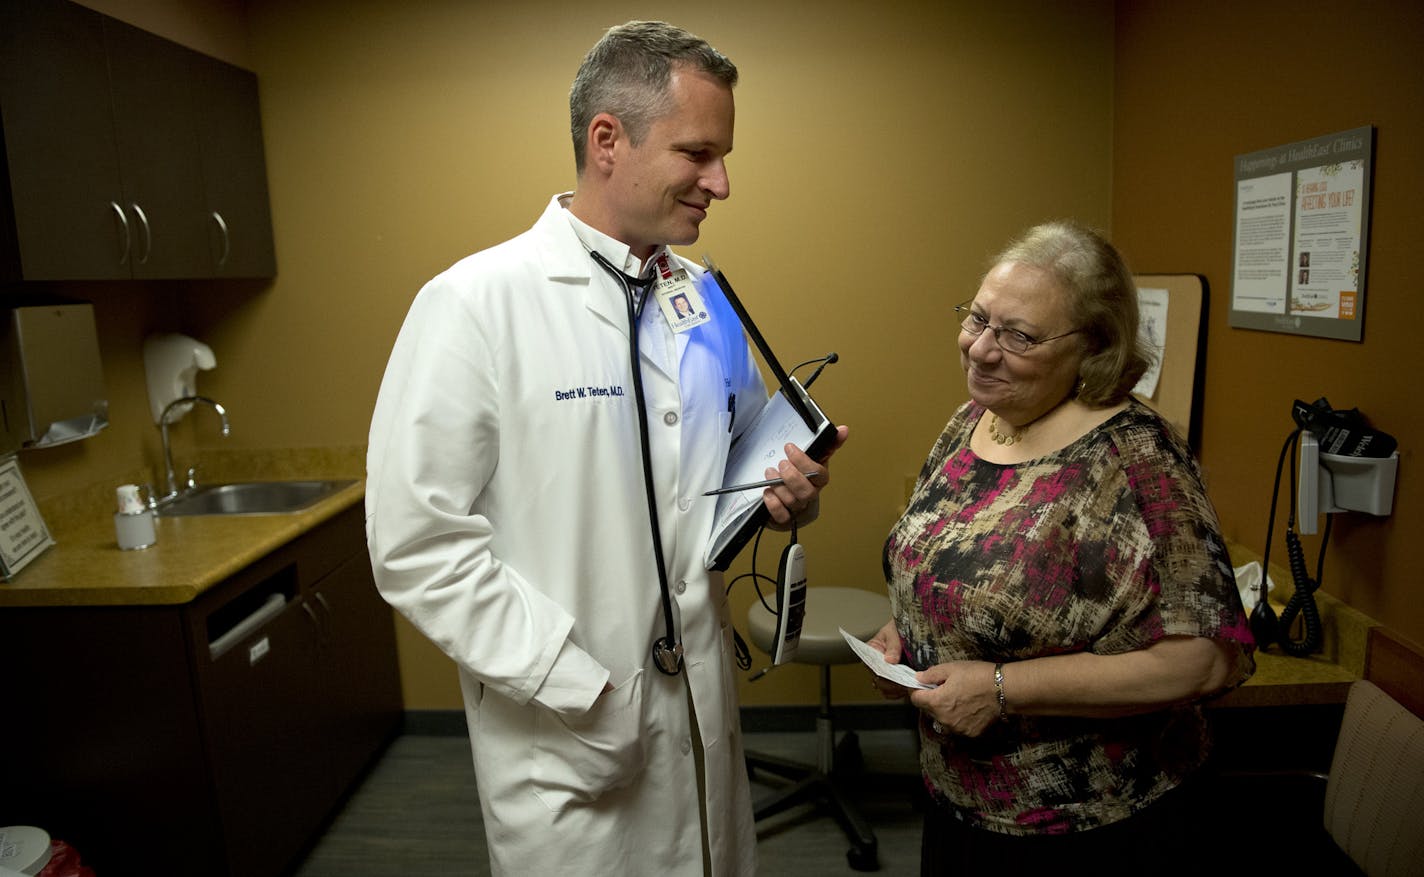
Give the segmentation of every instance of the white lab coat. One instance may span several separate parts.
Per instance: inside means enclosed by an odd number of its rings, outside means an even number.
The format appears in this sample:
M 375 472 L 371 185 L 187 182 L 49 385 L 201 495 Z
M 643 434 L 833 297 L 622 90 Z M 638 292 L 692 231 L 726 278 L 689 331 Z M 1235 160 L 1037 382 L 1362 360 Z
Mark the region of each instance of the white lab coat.
M 496 874 L 702 875 L 702 843 L 688 691 L 692 699 L 706 767 L 706 809 L 713 875 L 745 875 L 755 871 L 755 834 L 739 728 L 732 643 L 722 578 L 703 563 L 715 502 L 701 493 L 720 484 L 731 437 L 765 404 L 766 391 L 735 315 L 724 302 L 710 302 L 714 319 L 677 341 L 650 300 L 639 332 L 657 503 L 675 615 L 685 651 L 685 674 L 670 678 L 651 666 L 650 647 L 666 631 L 650 536 L 629 355 L 623 290 L 589 256 L 555 197 L 530 232 L 464 259 L 429 282 L 416 298 L 393 349 L 376 406 L 368 448 L 367 533 L 377 584 L 386 599 L 458 664 L 491 858 Z M 604 253 L 620 266 L 627 249 Z M 593 702 L 607 679 L 616 689 Z M 726 409 L 735 392 L 735 418 Z

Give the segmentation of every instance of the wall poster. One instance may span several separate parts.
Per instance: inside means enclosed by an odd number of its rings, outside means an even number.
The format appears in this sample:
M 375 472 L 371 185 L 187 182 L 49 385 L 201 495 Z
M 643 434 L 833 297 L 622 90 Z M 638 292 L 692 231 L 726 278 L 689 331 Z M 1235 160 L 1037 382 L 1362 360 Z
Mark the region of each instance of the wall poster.
M 1230 326 L 1359 341 L 1362 336 L 1374 128 L 1366 126 L 1235 157 L 1236 196 Z

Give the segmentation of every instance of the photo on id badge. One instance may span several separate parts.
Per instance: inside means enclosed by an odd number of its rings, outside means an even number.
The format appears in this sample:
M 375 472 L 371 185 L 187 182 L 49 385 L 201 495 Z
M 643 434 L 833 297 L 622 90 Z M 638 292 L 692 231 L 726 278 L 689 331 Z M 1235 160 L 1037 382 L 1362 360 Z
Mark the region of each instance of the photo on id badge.
M 685 331 L 708 321 L 709 317 L 701 297 L 687 270 L 679 268 L 671 271 L 660 280 L 655 287 L 659 306 L 673 331 L 677 333 Z

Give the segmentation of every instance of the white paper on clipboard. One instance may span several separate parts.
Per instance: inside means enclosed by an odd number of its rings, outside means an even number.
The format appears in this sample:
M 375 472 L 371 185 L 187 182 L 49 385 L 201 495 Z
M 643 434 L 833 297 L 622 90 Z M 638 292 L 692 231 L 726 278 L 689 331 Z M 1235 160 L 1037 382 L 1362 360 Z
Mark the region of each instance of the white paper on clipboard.
M 824 445 L 829 434 L 834 434 L 835 428 L 795 380 L 790 382 L 817 419 L 817 430 L 812 431 L 782 392 L 773 393 L 752 422 L 731 448 L 724 476 L 724 485 L 737 485 L 765 479 L 767 468 L 774 468 L 785 456 L 784 446 L 789 442 L 809 453 Z M 755 528 L 759 511 L 764 509 L 763 490 L 749 489 L 718 496 L 712 534 L 705 558 L 709 568 L 722 568 Z

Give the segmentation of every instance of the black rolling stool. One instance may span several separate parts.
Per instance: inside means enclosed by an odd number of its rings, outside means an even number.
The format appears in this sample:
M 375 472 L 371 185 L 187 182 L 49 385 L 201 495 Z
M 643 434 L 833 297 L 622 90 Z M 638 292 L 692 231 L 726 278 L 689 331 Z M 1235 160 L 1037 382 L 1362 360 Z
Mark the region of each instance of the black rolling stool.
M 855 733 L 848 731 L 836 745 L 831 700 L 831 665 L 860 662 L 837 628 L 842 628 L 862 640 L 869 640 L 890 618 L 890 606 L 886 596 L 859 589 L 838 587 L 812 587 L 807 590 L 806 613 L 795 662 L 820 666 L 820 707 L 816 722 L 818 738 L 818 764 L 814 766 L 750 752 L 746 754 L 750 773 L 758 770 L 790 781 L 789 785 L 754 806 L 757 821 L 804 802 L 813 801 L 829 806 L 852 845 L 846 856 L 851 867 L 860 871 L 878 871 L 877 841 L 871 828 L 837 784 L 837 763 L 844 767 L 858 767 L 862 758 Z M 750 637 L 759 649 L 770 654 L 775 637 L 776 618 L 758 601 L 754 601 L 748 614 Z

